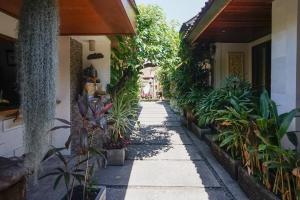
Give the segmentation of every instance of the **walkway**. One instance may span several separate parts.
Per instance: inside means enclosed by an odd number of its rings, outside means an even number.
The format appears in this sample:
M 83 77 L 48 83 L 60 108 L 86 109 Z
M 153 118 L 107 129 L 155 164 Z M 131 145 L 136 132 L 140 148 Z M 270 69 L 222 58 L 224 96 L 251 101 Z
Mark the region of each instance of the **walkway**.
M 125 166 L 120 167 L 116 166 L 110 166 L 105 169 L 101 169 L 96 175 L 98 183 L 107 187 L 107 199 L 110 200 L 204 200 L 227 200 L 231 199 L 242 200 L 247 199 L 237 185 L 216 161 L 211 154 L 207 145 L 181 126 L 180 119 L 176 114 L 174 114 L 166 103 L 143 102 L 139 120 L 141 124 L 139 131 L 133 133 L 131 137 L 132 141 L 128 149 L 129 153 Z

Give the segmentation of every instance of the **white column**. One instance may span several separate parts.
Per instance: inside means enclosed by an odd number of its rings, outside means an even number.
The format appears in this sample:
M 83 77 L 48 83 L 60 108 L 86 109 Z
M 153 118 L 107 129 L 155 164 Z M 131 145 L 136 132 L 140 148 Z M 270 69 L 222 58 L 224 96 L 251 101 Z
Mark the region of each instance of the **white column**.
M 300 106 L 300 58 L 299 45 L 300 36 L 299 25 L 300 21 L 299 14 L 300 3 L 296 0 L 274 0 L 272 7 L 272 58 L 271 91 L 272 99 L 276 102 L 279 107 L 279 112 L 283 113 Z M 293 130 L 300 130 L 300 119 L 294 121 L 290 129 Z
M 298 42 L 298 0 L 276 0 L 273 2 L 272 23 L 272 97 L 278 104 L 281 112 L 285 112 L 292 109 L 296 107 L 297 66 L 298 64 L 297 52 Z

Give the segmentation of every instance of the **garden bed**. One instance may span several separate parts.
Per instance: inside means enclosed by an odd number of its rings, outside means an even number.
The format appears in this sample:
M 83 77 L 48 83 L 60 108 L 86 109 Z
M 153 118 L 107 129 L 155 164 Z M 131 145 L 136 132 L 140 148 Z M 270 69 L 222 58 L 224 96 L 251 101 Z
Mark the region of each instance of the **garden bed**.
M 194 123 L 190 123 L 189 129 L 200 139 L 203 140 L 205 135 L 213 133 L 212 132 L 210 128 L 200 128 Z
M 269 191 L 262 185 L 258 183 L 257 182 L 254 178 L 253 176 L 249 175 L 245 169 L 241 167 L 239 167 L 238 170 L 238 182 L 240 186 L 247 196 L 252 200 L 279 200 L 279 198 Z
M 238 178 L 238 169 L 240 165 L 240 161 L 235 160 L 230 157 L 232 156 L 230 156 L 214 142 L 211 142 L 211 150 L 213 154 L 218 161 L 230 175 L 233 179 L 237 180 Z
M 106 200 L 106 187 L 102 186 L 94 186 L 96 187 L 88 188 L 86 189 L 88 193 L 86 200 Z M 82 200 L 83 194 L 83 187 L 81 186 L 76 186 L 74 189 L 72 197 L 72 200 Z M 68 199 L 66 195 L 63 199 L 63 200 L 67 200 Z

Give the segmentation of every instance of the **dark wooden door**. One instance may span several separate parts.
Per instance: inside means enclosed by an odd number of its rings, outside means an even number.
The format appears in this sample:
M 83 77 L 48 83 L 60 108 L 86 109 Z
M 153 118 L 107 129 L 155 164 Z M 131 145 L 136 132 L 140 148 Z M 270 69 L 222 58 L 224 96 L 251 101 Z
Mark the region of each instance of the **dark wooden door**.
M 271 41 L 266 42 L 253 47 L 252 50 L 252 81 L 253 87 L 258 93 L 258 94 L 264 89 L 266 89 L 270 94 L 271 90 Z

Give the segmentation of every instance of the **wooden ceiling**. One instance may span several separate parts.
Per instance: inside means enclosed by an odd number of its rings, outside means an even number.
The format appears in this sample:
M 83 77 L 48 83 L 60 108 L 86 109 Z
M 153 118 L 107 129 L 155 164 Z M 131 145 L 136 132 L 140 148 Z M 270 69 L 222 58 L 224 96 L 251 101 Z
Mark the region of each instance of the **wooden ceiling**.
M 60 16 L 60 35 L 99 35 L 122 34 L 133 34 L 135 31 L 135 15 L 136 10 L 130 0 L 58 0 Z M 22 2 L 22 0 L 0 0 L 0 11 L 8 14 L 14 17 L 18 18 Z
M 271 33 L 272 7 L 272 0 L 231 0 L 227 5 L 218 15 L 214 20 L 212 20 L 195 41 L 197 42 L 202 41 L 224 42 L 233 43 L 246 43 L 267 35 Z

